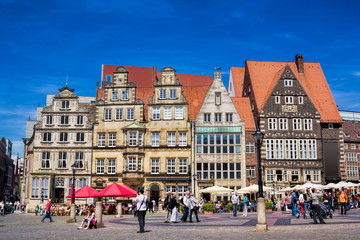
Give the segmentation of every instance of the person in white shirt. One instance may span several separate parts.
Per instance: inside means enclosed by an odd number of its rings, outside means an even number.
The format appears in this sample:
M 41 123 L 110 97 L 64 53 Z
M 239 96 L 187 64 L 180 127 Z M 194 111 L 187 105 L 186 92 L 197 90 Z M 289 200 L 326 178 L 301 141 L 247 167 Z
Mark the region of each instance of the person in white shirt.
M 184 209 L 184 213 L 181 219 L 182 222 L 186 222 L 187 220 L 188 215 L 189 217 L 189 211 L 191 210 L 190 206 L 191 207 L 190 195 L 190 191 L 187 191 L 185 194 L 185 195 L 182 200 L 181 204 L 183 205 Z
M 147 209 L 147 198 L 144 194 L 144 190 L 142 189 L 141 188 L 138 192 L 138 195 L 134 201 L 135 203 L 136 201 L 136 208 L 138 212 L 138 214 L 137 214 L 140 230 L 136 233 L 143 233 L 145 232 L 144 228 L 145 222 L 145 217 Z
M 240 201 L 240 199 L 238 195 L 238 192 L 235 192 L 233 196 L 231 197 L 231 201 L 233 205 L 233 216 L 236 217 L 237 215 L 237 207 Z

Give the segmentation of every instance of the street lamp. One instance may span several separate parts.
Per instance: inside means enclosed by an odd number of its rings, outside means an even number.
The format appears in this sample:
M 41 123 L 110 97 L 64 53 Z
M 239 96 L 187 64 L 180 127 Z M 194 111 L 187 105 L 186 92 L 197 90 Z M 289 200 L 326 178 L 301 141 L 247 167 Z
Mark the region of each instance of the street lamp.
M 276 183 L 274 179 L 272 182 L 274 190 L 274 197 L 276 200 Z
M 41 203 L 43 203 L 44 197 L 44 188 L 42 188 L 41 191 Z
M 71 166 L 73 173 L 73 175 L 71 187 L 71 202 L 70 215 L 70 219 L 66 221 L 69 223 L 77 222 L 76 221 L 75 204 L 75 174 L 77 166 L 77 163 L 75 163 Z
M 253 134 L 256 143 L 257 149 L 257 153 L 258 173 L 258 189 L 259 187 L 257 202 L 257 223 L 256 228 L 261 231 L 265 231 L 268 229 L 266 221 L 265 200 L 263 194 L 263 182 L 262 177 L 261 156 L 261 146 L 263 141 L 264 135 L 260 130 L 261 129 L 257 129 Z

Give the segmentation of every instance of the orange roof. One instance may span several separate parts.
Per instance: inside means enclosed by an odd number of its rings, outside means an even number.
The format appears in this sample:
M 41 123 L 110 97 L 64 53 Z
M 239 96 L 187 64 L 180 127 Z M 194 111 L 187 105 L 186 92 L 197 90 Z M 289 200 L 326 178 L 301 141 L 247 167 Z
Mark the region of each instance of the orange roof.
M 186 86 L 210 86 L 213 80 L 211 76 L 206 75 L 202 75 L 186 74 L 176 73 L 176 77 L 179 81 L 181 85 Z M 162 73 L 157 72 L 157 77 L 160 78 L 161 74 Z
M 152 87 L 154 82 L 156 78 L 156 67 L 146 67 L 126 66 L 122 66 L 125 67 L 129 74 L 128 75 L 128 82 L 132 82 L 136 84 L 137 87 Z M 106 81 L 106 75 L 113 75 L 113 74 L 117 68 L 121 66 L 122 65 L 107 65 L 103 64 L 102 67 L 103 67 L 102 72 L 102 81 Z
M 360 122 L 344 122 L 342 126 L 343 127 L 343 131 L 345 135 L 344 136 L 344 141 L 347 142 L 347 141 L 352 142 L 360 142 Z
M 240 97 L 242 96 L 244 79 L 245 72 L 245 68 L 243 67 L 231 67 L 230 70 L 230 74 L 232 78 L 233 86 L 235 94 L 236 97 Z
M 190 121 L 194 121 L 195 120 L 202 105 L 208 90 L 209 86 L 198 86 L 192 87 L 188 86 L 182 88 L 184 96 L 185 96 L 189 104 L 188 109 L 188 117 Z
M 322 122 L 342 122 L 342 120 L 331 92 L 319 63 L 304 63 L 304 74 L 298 74 L 296 66 L 294 62 L 277 62 L 255 61 L 246 61 L 246 69 L 248 72 L 259 111 L 263 108 L 276 83 L 284 68 L 288 65 L 295 75 L 295 76 L 299 81 L 320 114 Z
M 237 111 L 240 116 L 241 119 L 245 121 L 245 130 L 248 131 L 255 131 L 256 129 L 252 111 L 251 110 L 250 99 L 246 97 L 232 97 L 231 100 L 232 100 L 235 107 L 236 107 Z

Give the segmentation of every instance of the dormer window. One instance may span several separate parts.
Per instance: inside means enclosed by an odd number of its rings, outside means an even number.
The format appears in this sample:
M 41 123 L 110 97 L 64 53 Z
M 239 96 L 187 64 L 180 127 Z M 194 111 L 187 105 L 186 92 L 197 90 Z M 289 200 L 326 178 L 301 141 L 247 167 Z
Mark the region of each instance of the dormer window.
M 357 138 L 360 138 L 360 134 L 358 133 L 356 133 Z
M 292 87 L 293 85 L 293 80 L 291 79 L 284 79 L 284 86 L 287 87 Z
M 129 91 L 125 90 L 123 91 L 122 92 L 122 100 L 128 100 L 129 99 L 128 92 Z
M 346 137 L 350 137 L 350 134 L 344 132 L 344 136 Z
M 164 89 L 160 89 L 159 92 L 159 99 L 166 99 L 166 90 Z
M 70 107 L 70 102 L 67 100 L 66 100 L 62 101 L 62 103 L 61 108 L 64 109 L 69 109 Z
M 111 100 L 114 100 L 112 101 L 117 100 L 118 100 L 118 91 L 112 91 L 112 95 Z
M 176 89 L 170 89 L 170 99 L 176 99 Z

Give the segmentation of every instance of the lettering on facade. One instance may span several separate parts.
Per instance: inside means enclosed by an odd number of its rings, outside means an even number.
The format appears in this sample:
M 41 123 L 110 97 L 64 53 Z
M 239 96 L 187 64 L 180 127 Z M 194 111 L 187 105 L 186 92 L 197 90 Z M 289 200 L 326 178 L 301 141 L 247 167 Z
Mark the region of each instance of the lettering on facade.
M 297 106 L 295 105 L 282 105 L 282 112 L 297 112 Z

